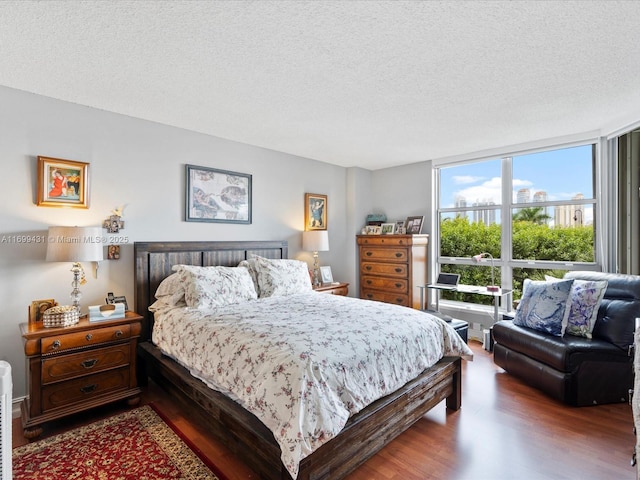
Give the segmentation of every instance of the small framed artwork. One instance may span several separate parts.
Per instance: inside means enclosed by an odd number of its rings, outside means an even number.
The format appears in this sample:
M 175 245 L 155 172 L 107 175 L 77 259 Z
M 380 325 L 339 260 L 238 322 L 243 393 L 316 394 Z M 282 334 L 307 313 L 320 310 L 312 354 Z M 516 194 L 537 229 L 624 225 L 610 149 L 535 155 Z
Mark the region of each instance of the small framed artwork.
M 80 208 L 89 208 L 89 186 L 88 163 L 38 156 L 37 171 L 37 206 L 44 206 L 73 207 Z
M 192 165 L 186 165 L 186 196 L 185 205 L 186 209 L 185 220 L 196 222 L 209 222 L 251 224 L 252 220 L 252 175 Z
M 108 248 L 108 257 L 107 255 L 108 260 L 118 260 L 120 257 L 120 246 L 118 245 L 109 245 Z
M 305 195 L 305 230 L 309 231 L 312 230 L 327 230 L 327 195 L 307 193 Z
M 394 234 L 395 228 L 395 224 L 391 223 L 382 223 L 381 228 L 381 232 L 383 235 Z
M 107 295 L 106 300 L 106 304 L 115 304 L 119 303 L 124 304 L 124 309 L 128 311 L 128 306 L 127 301 L 125 296 L 116 296 L 111 292 L 110 291 Z
M 424 216 L 412 216 L 407 218 L 406 223 L 406 234 L 420 234 L 421 232 Z
M 28 326 L 35 326 L 42 325 L 43 316 L 44 312 L 50 308 L 59 305 L 54 299 L 43 299 L 41 300 L 36 300 L 32 301 L 29 307 L 29 317 Z
M 397 221 L 395 225 L 394 232 L 396 234 L 405 234 L 406 232 L 405 225 L 405 221 L 403 220 L 401 221 Z
M 326 283 L 333 283 L 333 278 L 331 268 L 330 266 L 322 266 L 320 267 L 321 273 L 321 280 L 323 284 Z

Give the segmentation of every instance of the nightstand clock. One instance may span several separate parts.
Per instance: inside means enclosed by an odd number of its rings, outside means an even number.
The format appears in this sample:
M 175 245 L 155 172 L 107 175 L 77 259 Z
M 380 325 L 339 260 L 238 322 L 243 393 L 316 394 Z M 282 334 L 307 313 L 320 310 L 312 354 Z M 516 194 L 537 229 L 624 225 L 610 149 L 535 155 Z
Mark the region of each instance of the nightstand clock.
M 348 289 L 349 283 L 326 283 L 312 288 L 316 291 L 337 295 L 348 296 Z
M 128 310 L 123 318 L 90 322 L 86 316 L 73 326 L 46 328 L 41 326 L 33 327 L 26 323 L 20 325 L 28 367 L 28 396 L 21 404 L 22 423 L 25 438 L 37 438 L 41 433 L 43 423 L 126 398 L 131 406 L 139 403 L 141 390 L 138 386 L 136 372 L 136 349 L 143 317 Z

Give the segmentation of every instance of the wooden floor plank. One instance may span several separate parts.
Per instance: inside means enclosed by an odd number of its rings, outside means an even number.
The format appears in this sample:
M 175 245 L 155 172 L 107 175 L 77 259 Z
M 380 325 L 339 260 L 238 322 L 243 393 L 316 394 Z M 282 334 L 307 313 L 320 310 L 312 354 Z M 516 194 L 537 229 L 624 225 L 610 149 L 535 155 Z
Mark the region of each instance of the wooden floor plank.
M 635 480 L 635 470 L 629 463 L 634 442 L 631 407 L 625 404 L 604 405 L 593 407 L 568 407 L 531 388 L 494 365 L 491 354 L 483 350 L 480 344 L 472 341 L 470 345 L 475 355 L 474 362 L 463 362 L 463 387 L 462 408 L 456 412 L 447 411 L 443 401 L 408 430 L 350 475 L 347 480 L 418 480 L 431 479 L 454 480 L 493 480 L 564 479 L 599 480 L 604 479 Z M 213 440 L 190 413 L 166 395 L 158 386 L 152 384 L 143 392 L 143 403 L 153 402 L 232 480 L 258 479 L 256 475 L 237 461 L 225 447 Z M 103 416 L 114 414 L 128 407 L 120 404 L 92 410 L 89 414 L 80 414 L 73 418 L 45 424 L 45 435 L 52 435 Z M 13 447 L 29 442 L 21 434 L 19 419 L 13 421 Z

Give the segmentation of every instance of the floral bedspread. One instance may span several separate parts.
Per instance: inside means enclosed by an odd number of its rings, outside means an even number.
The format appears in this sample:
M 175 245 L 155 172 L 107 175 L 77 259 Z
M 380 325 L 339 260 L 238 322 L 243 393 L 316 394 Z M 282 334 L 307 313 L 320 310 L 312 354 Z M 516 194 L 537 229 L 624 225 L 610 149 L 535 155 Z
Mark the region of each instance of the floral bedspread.
M 214 310 L 199 310 L 175 307 L 155 314 L 153 341 L 162 351 L 182 364 L 211 387 L 226 393 L 258 417 L 273 433 L 281 448 L 283 463 L 295 479 L 300 461 L 341 431 L 349 417 L 373 402 L 397 389 L 445 356 L 461 356 L 471 360 L 472 352 L 448 323 L 423 312 L 389 304 L 313 292 L 282 297 L 271 297 L 220 307 Z

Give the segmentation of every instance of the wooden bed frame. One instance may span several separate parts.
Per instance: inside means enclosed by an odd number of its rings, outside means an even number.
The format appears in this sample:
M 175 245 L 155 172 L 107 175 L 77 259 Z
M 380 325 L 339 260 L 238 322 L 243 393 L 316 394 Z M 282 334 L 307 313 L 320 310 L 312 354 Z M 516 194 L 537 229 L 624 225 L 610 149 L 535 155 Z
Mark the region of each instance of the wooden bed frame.
M 288 243 L 281 241 L 241 241 L 237 242 L 166 242 L 134 243 L 136 277 L 135 294 L 136 312 L 145 317 L 141 341 L 138 350 L 141 381 L 146 381 L 147 375 L 205 421 L 210 428 L 212 436 L 222 442 L 261 478 L 275 480 L 291 480 L 290 475 L 280 460 L 280 449 L 272 434 L 258 418 L 222 394 L 212 390 L 176 362 L 165 356 L 149 341 L 153 318 L 147 307 L 154 301 L 154 294 L 160 282 L 170 274 L 175 264 L 236 266 L 239 262 L 254 254 L 269 258 L 288 258 Z M 340 479 L 356 468 L 417 421 L 430 409 L 445 399 L 447 408 L 458 411 L 461 404 L 461 360 L 457 357 L 446 357 L 395 392 L 377 401 L 350 418 L 342 432 L 301 462 L 297 479 Z

